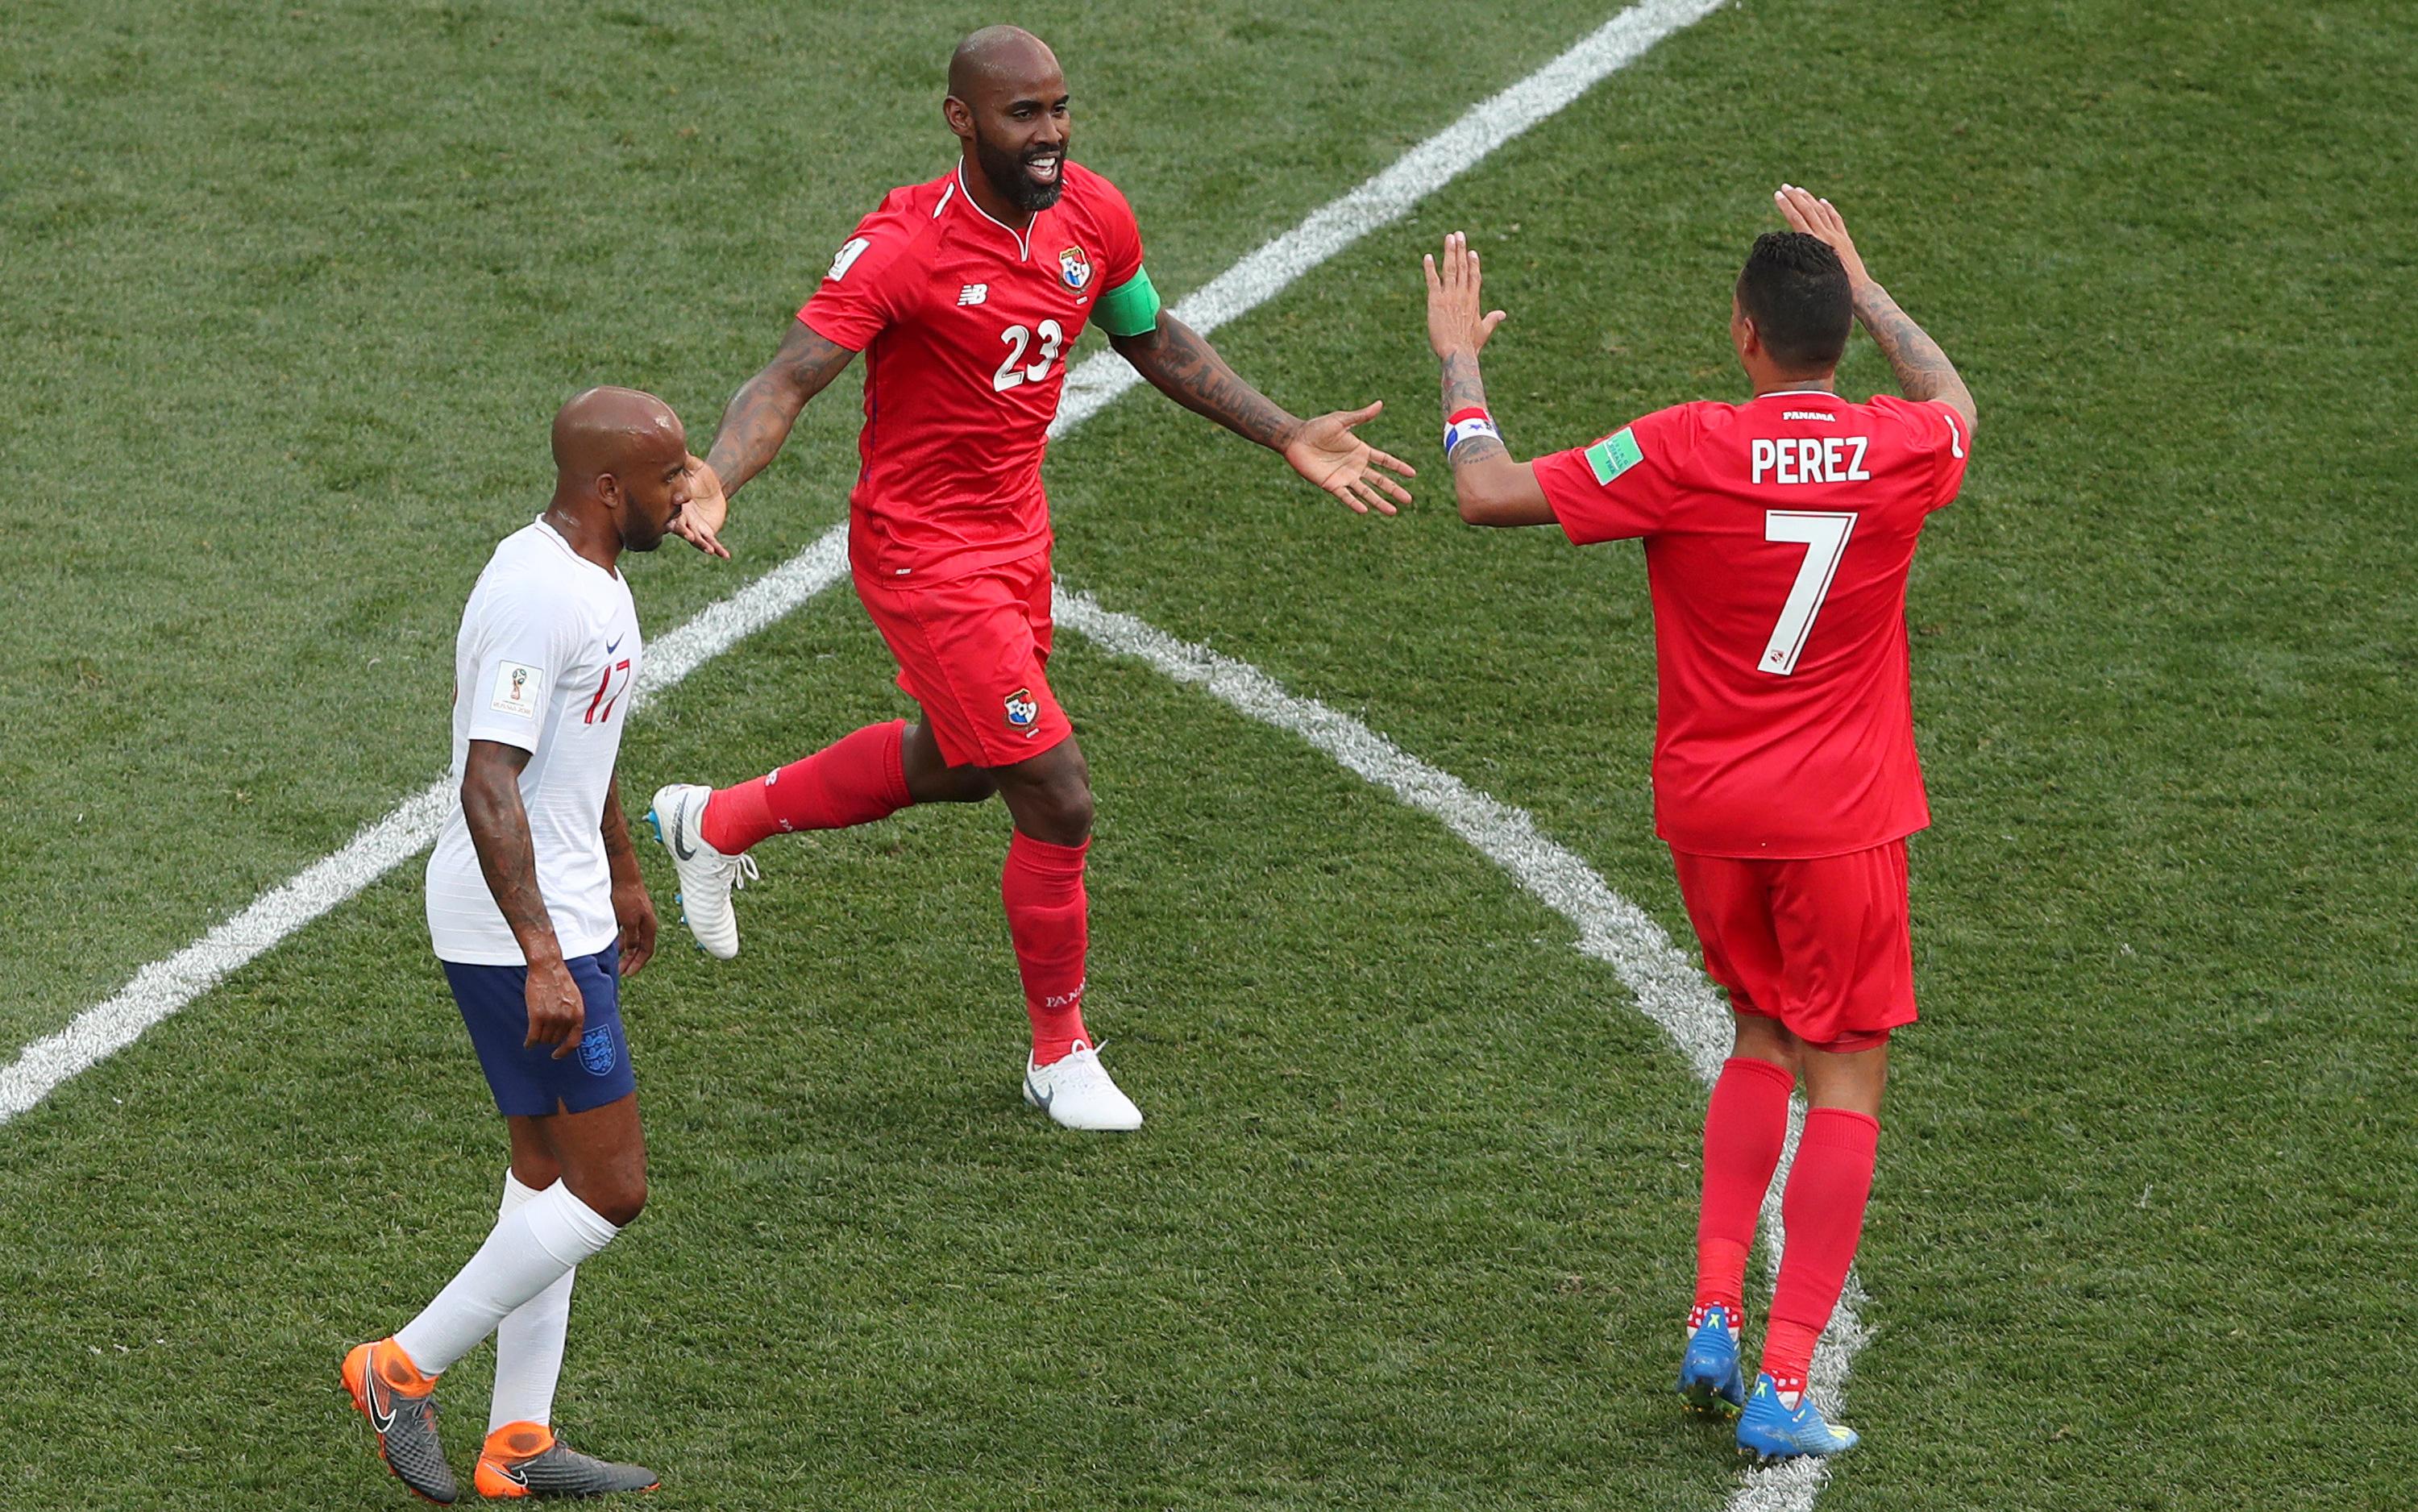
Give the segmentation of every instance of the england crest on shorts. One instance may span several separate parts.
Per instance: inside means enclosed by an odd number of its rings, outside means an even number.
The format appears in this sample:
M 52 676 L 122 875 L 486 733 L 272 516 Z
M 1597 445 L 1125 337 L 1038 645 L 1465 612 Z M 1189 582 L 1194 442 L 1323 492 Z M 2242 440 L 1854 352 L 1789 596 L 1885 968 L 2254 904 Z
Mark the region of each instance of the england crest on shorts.
M 618 1063 L 619 1052 L 609 1027 L 600 1026 L 588 1030 L 579 1044 L 578 1054 L 581 1064 L 591 1075 L 601 1077 L 608 1076 Z
M 1013 728 L 1025 729 L 1034 725 L 1038 715 L 1038 704 L 1029 688 L 1020 688 L 1004 698 L 1004 710 L 1006 721 Z
M 1071 290 L 1079 292 L 1086 287 L 1092 275 L 1092 268 L 1085 252 L 1079 245 L 1064 249 L 1060 255 L 1063 282 Z

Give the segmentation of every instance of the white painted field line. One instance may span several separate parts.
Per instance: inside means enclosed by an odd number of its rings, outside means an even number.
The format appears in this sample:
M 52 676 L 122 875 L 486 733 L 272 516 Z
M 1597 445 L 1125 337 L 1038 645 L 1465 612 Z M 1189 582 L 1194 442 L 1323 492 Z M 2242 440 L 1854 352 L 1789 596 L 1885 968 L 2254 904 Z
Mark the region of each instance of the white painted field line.
M 1673 33 L 1717 9 L 1724 0 L 1645 0 L 1615 17 L 1547 65 L 1468 113 L 1381 174 L 1319 209 L 1174 307 L 1178 314 L 1204 332 L 1252 309 L 1366 234 L 1398 219 L 1414 204 Z M 120 993 L 80 1013 L 67 1028 L 29 1046 L 0 1075 L 0 1124 L 35 1106 L 63 1082 L 126 1046 L 232 972 L 366 887 L 431 841 L 446 812 L 442 783 L 415 795 L 346 845 L 173 955 L 144 967 Z M 650 644 L 632 711 L 742 638 L 801 606 L 846 574 L 846 527 L 843 523 L 782 565 Z M 1140 380 L 1114 354 L 1097 353 L 1068 374 L 1051 435 L 1066 435 Z
M 1140 660 L 1179 682 L 1193 685 L 1254 719 L 1298 737 L 1359 776 L 1437 819 L 1577 927 L 1579 951 L 1611 966 L 1646 1016 L 1662 1029 L 1707 1087 L 1717 1077 L 1730 1046 L 1730 1015 L 1695 966 L 1649 915 L 1615 891 L 1580 857 L 1538 832 L 1531 816 L 1419 759 L 1358 721 L 1315 699 L 1294 695 L 1257 667 L 1171 636 L 1131 616 L 1107 610 L 1089 595 L 1061 588 L 1055 594 L 1055 619 L 1113 653 Z M 1727 1505 L 1734 1512 L 1805 1512 L 1828 1476 L 1821 1461 L 1802 1460 L 1748 1472 Z M 1838 1412 L 1851 1356 L 1870 1336 L 1858 1312 L 1864 1295 L 1853 1277 L 1813 1364 L 1811 1388 L 1827 1412 Z M 1804 1109 L 1793 1105 L 1789 1136 L 1761 1220 L 1768 1265 L 1776 1272 L 1783 1245 L 1780 1190 L 1791 1167 Z

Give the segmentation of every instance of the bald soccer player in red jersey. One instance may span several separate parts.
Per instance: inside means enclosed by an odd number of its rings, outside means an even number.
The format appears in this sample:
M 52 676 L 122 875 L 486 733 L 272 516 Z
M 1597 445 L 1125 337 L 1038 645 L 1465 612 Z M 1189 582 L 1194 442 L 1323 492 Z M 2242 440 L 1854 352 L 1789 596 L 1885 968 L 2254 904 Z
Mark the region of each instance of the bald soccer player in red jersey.
M 682 526 L 691 542 L 717 555 L 727 499 L 773 458 L 803 405 L 862 351 L 866 362 L 861 473 L 852 493 L 849 557 L 857 594 L 893 651 L 922 718 L 864 727 L 804 759 L 724 790 L 674 783 L 658 791 L 650 813 L 681 876 L 684 917 L 708 953 L 727 959 L 739 949 L 731 891 L 754 874 L 748 849 L 772 834 L 867 824 L 912 802 L 1004 801 L 1014 823 L 1001 890 L 1033 1033 L 1022 1092 L 1062 1126 L 1132 1130 L 1142 1115 L 1108 1075 L 1082 1018 L 1089 929 L 1084 873 L 1094 809 L 1086 765 L 1045 671 L 1051 649 L 1051 533 L 1040 473 L 1048 428 L 1058 411 L 1067 355 L 1094 318 L 1140 374 L 1180 404 L 1269 449 L 1355 512 L 1389 512 L 1409 496 L 1382 470 L 1413 471 L 1352 434 L 1382 406 L 1299 420 L 1242 380 L 1196 332 L 1163 309 L 1146 272 L 1136 218 L 1113 184 L 1068 160 L 1069 96 L 1057 60 L 1035 37 L 1009 26 L 972 34 L 952 56 L 943 118 L 962 147 L 958 162 L 931 181 L 893 191 L 843 243 L 773 360 L 734 396 Z
M 1730 335 L 1754 394 L 1747 403 L 1694 402 L 1651 413 L 1584 447 L 1517 463 L 1486 408 L 1477 355 L 1504 313 L 1484 310 L 1477 256 L 1457 234 L 1427 266 L 1431 342 L 1442 363 L 1446 451 L 1463 520 L 1487 527 L 1559 524 L 1575 544 L 1642 538 L 1654 606 L 1659 691 L 1654 807 L 1708 972 L 1730 994 L 1737 1035 L 1706 1111 L 1695 1291 L 1678 1385 L 1691 1407 L 1737 1418 L 1738 1447 L 1765 1459 L 1837 1454 L 1858 1438 L 1827 1423 L 1806 1391 L 1810 1361 L 1853 1262 L 1872 1180 L 1890 1032 L 1915 1020 L 1905 839 L 1930 822 L 1913 737 L 1905 601 L 1916 542 L 1929 515 L 1956 497 L 1970 452 L 1976 408 L 1951 362 L 1867 273 L 1834 206 L 1786 185 L 1774 196 L 1791 229 L 1758 238 L 1734 290 Z M 1784 1144 L 1791 1093 L 1801 1076 L 1811 1108 L 1783 1199 L 1787 1243 L 1751 1397 L 1737 1362 L 1743 1279 L 1757 1214 Z M 1858 319 L 1889 359 L 1903 394 L 1850 404 L 1834 393 L 1834 372 Z

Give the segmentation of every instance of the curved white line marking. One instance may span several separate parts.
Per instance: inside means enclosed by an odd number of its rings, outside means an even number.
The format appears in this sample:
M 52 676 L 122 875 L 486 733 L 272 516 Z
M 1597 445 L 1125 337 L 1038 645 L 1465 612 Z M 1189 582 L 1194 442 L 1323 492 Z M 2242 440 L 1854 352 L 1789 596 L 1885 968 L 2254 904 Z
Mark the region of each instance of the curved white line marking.
M 1616 15 L 1537 71 L 1473 108 L 1383 172 L 1319 209 L 1177 304 L 1174 313 L 1204 333 L 1254 309 L 1365 235 L 1400 218 L 1412 206 L 1680 29 L 1717 10 L 1726 0 L 1644 0 Z M 445 782 L 416 794 L 342 848 L 173 955 L 145 966 L 115 996 L 84 1010 L 66 1028 L 28 1046 L 0 1074 L 0 1124 L 37 1105 L 65 1081 L 123 1048 L 248 962 L 365 888 L 433 840 L 446 811 Z M 743 637 L 801 606 L 846 575 L 845 521 L 786 562 L 649 645 L 633 711 Z M 1066 435 L 1140 380 L 1132 368 L 1111 353 L 1097 352 L 1067 374 L 1051 436 Z
M 1107 610 L 1089 595 L 1060 588 L 1054 598 L 1055 618 L 1111 652 L 1143 661 L 1175 680 L 1199 688 L 1253 719 L 1297 736 L 1352 771 L 1442 822 L 1578 929 L 1577 950 L 1611 965 L 1645 1016 L 1664 1031 L 1704 1084 L 1715 1080 L 1731 1046 L 1730 1015 L 1695 966 L 1649 915 L 1613 890 L 1582 858 L 1539 832 L 1531 816 L 1417 758 L 1347 714 L 1289 691 L 1256 666 L 1173 637 L 1131 616 Z M 1859 1312 L 1865 1296 L 1853 1274 L 1813 1364 L 1810 1386 L 1827 1413 L 1841 1410 L 1850 1358 L 1871 1336 Z M 1748 1473 L 1727 1505 L 1735 1512 L 1805 1512 L 1829 1474 L 1822 1460 L 1800 1460 Z M 1790 1128 L 1781 1165 L 1760 1214 L 1767 1265 L 1776 1273 L 1783 1241 L 1780 1196 L 1794 1156 L 1804 1107 L 1792 1102 Z

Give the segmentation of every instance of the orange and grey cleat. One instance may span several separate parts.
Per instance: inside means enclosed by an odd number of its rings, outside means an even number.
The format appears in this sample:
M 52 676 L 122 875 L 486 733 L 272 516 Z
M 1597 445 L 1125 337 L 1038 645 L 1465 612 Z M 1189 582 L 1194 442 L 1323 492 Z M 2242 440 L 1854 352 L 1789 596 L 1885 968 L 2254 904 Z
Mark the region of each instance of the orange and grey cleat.
M 474 1485 L 481 1495 L 487 1498 L 546 1497 L 589 1497 L 654 1490 L 660 1483 L 656 1474 L 636 1465 L 608 1462 L 579 1452 L 559 1442 L 546 1426 L 516 1421 L 489 1432 L 474 1473 Z
M 375 1431 L 378 1453 L 392 1474 L 413 1492 L 434 1503 L 451 1504 L 458 1499 L 458 1485 L 445 1459 L 437 1430 L 434 1399 L 435 1378 L 422 1375 L 406 1352 L 390 1338 L 356 1346 L 344 1358 L 341 1378 L 354 1403 Z

